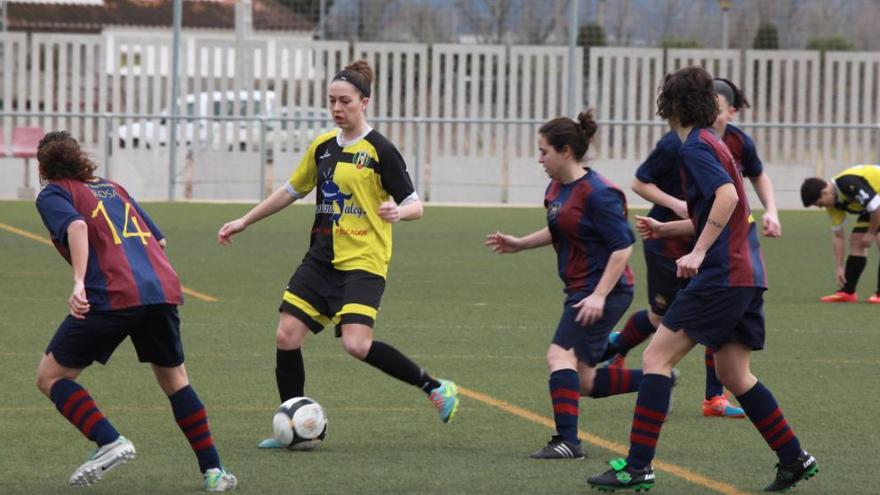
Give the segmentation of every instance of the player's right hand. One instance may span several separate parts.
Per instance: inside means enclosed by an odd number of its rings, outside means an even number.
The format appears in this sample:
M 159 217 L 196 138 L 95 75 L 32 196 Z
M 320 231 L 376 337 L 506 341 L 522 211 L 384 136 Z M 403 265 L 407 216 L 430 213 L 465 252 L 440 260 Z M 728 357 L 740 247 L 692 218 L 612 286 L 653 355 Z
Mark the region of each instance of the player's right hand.
M 641 238 L 647 240 L 658 239 L 662 236 L 658 233 L 663 223 L 653 218 L 644 216 L 636 215 L 636 228 Z
M 517 237 L 496 231 L 497 232 L 487 235 L 484 244 L 495 253 L 500 254 L 517 252 L 521 250 L 521 240 Z
M 219 230 L 217 236 L 218 243 L 222 245 L 228 245 L 232 243 L 231 237 L 235 234 L 244 231 L 247 227 L 243 220 L 238 219 L 225 223 Z
M 77 319 L 85 319 L 85 315 L 90 309 L 90 305 L 87 299 L 83 281 L 76 281 L 74 285 L 71 296 L 69 298 L 68 302 L 70 311 L 70 315 Z

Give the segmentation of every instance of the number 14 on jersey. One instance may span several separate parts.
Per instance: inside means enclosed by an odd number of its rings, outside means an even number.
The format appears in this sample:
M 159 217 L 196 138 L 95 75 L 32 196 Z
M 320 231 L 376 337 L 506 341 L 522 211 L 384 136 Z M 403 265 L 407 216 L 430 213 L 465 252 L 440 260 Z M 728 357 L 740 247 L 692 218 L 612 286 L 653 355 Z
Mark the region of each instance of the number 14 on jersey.
M 142 230 L 137 218 L 131 215 L 131 204 L 125 201 L 125 222 L 123 228 L 123 237 L 127 238 L 134 237 L 139 237 L 143 245 L 147 245 L 147 238 L 152 237 L 151 232 Z M 91 213 L 91 218 L 95 218 L 100 214 L 103 216 L 113 236 L 114 244 L 118 245 L 122 243 L 116 228 L 110 218 L 104 205 L 103 200 L 99 200 L 97 207 Z M 130 223 L 135 227 L 133 232 L 129 230 Z

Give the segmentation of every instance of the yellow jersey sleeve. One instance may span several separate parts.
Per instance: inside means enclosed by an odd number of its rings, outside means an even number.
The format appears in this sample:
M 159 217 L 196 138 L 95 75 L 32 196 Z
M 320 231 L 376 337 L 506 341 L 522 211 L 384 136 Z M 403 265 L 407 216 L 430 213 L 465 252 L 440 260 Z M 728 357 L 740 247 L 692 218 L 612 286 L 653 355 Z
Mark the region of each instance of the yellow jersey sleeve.
M 843 225 L 846 219 L 847 212 L 834 207 L 830 207 L 826 209 L 828 213 L 832 226 L 832 230 L 839 230 Z
M 317 170 L 316 155 L 317 147 L 327 139 L 321 139 L 325 136 L 320 136 L 313 140 L 297 167 L 289 178 L 287 186 L 288 191 L 295 197 L 300 199 L 306 196 L 316 187 L 317 181 Z

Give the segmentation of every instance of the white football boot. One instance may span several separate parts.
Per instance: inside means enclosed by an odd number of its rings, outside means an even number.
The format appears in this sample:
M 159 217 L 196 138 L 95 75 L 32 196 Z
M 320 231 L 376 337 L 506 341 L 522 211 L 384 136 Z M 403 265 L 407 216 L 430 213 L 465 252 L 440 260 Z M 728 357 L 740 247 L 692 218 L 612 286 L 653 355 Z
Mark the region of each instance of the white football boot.
M 71 475 L 69 479 L 69 484 L 73 486 L 84 487 L 101 480 L 106 472 L 135 458 L 136 454 L 135 448 L 132 442 L 120 435 L 115 441 L 101 447 L 94 451 L 87 461 L 77 468 Z

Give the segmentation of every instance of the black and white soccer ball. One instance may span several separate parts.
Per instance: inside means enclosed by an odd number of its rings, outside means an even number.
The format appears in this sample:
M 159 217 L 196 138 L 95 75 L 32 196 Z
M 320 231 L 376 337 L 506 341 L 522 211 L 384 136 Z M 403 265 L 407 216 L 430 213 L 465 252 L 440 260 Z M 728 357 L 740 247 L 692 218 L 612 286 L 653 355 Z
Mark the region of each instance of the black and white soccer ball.
M 317 447 L 325 437 L 327 429 L 327 419 L 324 411 L 320 404 L 308 397 L 296 397 L 283 402 L 276 411 L 273 418 L 273 434 L 275 439 L 292 450 L 311 450 Z

